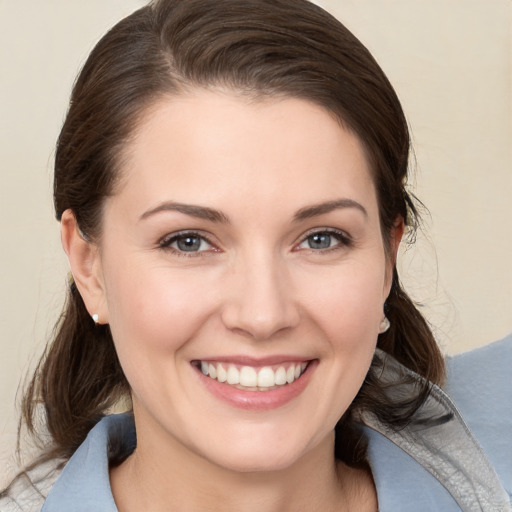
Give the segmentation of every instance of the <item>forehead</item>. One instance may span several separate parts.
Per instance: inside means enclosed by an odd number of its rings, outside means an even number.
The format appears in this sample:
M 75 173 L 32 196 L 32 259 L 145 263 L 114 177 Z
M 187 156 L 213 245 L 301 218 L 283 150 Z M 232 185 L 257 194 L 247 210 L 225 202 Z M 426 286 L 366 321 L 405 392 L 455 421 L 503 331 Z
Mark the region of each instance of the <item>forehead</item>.
M 125 150 L 121 165 L 122 183 L 120 194 L 128 194 L 142 201 L 175 200 L 197 202 L 223 201 L 231 205 L 236 198 L 250 198 L 264 202 L 270 201 L 317 202 L 348 195 L 374 195 L 374 188 L 365 152 L 357 136 L 343 127 L 331 113 L 314 103 L 301 99 L 285 97 L 268 97 L 256 100 L 230 92 L 196 90 L 184 95 L 161 98 L 146 111 Z

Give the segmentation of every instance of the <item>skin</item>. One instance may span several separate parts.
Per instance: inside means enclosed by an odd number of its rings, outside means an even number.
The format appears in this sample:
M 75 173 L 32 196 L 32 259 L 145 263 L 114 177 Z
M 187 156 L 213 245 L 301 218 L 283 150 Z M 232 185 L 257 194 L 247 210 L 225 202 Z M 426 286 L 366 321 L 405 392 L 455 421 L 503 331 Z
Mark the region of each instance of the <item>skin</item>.
M 375 189 L 361 142 L 321 107 L 300 99 L 286 98 L 251 101 L 228 91 L 194 91 L 184 96 L 160 99 L 146 114 L 125 151 L 122 183 L 116 194 L 105 201 L 101 240 L 89 244 L 80 236 L 73 214 L 67 210 L 62 219 L 62 239 L 76 281 L 89 312 L 110 325 L 122 367 L 131 386 L 138 441 L 136 452 L 110 474 L 113 492 L 119 510 L 282 510 L 377 510 L 377 501 L 371 476 L 367 471 L 351 469 L 333 459 L 334 425 L 356 396 L 370 365 L 391 283 L 393 260 L 404 227 L 399 219 L 392 235 L 391 256 L 385 251 Z M 220 400 L 207 389 L 192 361 L 234 356 L 265 357 L 283 354 L 315 362 L 306 386 L 299 395 L 282 406 L 267 410 L 245 410 Z M 173 236 L 182 231 L 198 233 L 203 238 L 197 252 L 182 252 Z M 218 218 L 199 218 L 189 208 L 178 211 L 168 203 L 206 207 L 220 213 Z M 311 235 L 331 231 L 328 248 L 310 247 Z M 309 207 L 340 200 L 344 203 L 328 211 L 297 215 Z

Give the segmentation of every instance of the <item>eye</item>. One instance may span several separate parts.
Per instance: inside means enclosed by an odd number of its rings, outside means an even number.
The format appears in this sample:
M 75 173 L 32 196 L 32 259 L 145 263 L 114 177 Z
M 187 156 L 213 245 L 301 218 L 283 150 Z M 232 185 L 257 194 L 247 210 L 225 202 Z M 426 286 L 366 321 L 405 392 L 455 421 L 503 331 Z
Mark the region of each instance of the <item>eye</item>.
M 187 255 L 193 255 L 193 253 L 199 253 L 207 251 L 210 251 L 215 248 L 212 245 L 204 236 L 194 232 L 182 232 L 176 234 L 170 235 L 161 240 L 159 244 L 159 248 L 170 250 L 178 254 Z
M 320 231 L 316 231 L 307 235 L 305 239 L 297 246 L 297 249 L 308 249 L 318 251 L 333 249 L 340 246 L 347 246 L 351 245 L 351 238 L 346 234 L 337 230 L 322 230 Z

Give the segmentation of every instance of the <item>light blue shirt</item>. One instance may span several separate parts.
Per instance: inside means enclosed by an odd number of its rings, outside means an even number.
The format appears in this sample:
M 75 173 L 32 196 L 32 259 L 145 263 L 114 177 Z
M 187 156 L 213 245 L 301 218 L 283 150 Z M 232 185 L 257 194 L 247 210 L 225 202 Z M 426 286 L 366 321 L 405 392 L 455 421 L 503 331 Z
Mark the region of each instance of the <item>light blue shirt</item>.
M 443 445 L 443 436 L 435 438 L 440 450 L 429 448 L 426 458 L 420 453 L 416 455 L 416 441 L 412 444 L 411 455 L 407 453 L 408 433 L 400 434 L 400 439 L 378 432 L 379 427 L 364 426 L 369 443 L 368 455 L 377 490 L 380 512 L 457 512 L 464 511 L 509 512 L 512 490 L 512 334 L 504 340 L 474 351 L 447 359 L 448 381 L 445 389 L 455 403 L 467 426 L 460 420 L 456 409 L 453 414 L 462 433 Z M 124 454 L 132 453 L 136 440 L 133 417 L 129 414 L 107 416 L 93 428 L 84 442 L 70 459 L 52 488 L 42 508 L 42 512 L 117 512 L 109 482 L 108 446 L 111 439 L 121 439 Z M 459 464 L 458 460 L 450 460 L 450 450 L 454 441 L 470 447 L 467 453 L 474 462 L 472 470 L 484 474 L 484 483 L 495 486 L 495 506 L 484 500 L 470 501 L 468 505 L 457 504 L 471 493 L 472 478 L 451 469 Z M 477 440 L 496 473 L 482 469 L 482 455 L 473 438 Z M 450 401 L 444 401 L 443 393 L 439 391 L 443 404 L 452 407 Z M 430 471 L 436 473 L 439 466 L 441 475 L 434 476 Z

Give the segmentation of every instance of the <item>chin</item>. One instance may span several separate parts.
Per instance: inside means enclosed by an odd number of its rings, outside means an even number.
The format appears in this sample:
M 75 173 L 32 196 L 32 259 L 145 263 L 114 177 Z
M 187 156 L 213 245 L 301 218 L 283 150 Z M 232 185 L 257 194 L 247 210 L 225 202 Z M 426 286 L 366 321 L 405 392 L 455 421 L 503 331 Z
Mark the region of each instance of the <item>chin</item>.
M 298 457 L 288 454 L 272 454 L 262 453 L 260 449 L 257 454 L 255 449 L 252 453 L 242 453 L 234 454 L 234 457 L 226 456 L 211 462 L 213 462 L 227 470 L 240 473 L 263 473 L 280 471 L 285 470 L 294 465 Z
M 303 440 L 299 440 L 290 443 L 290 438 L 286 439 L 280 438 L 272 440 L 268 439 L 259 439 L 253 435 L 247 437 L 240 442 L 232 442 L 227 446 L 217 442 L 218 450 L 203 451 L 203 456 L 214 464 L 227 470 L 243 473 L 260 472 L 272 472 L 288 469 L 309 452 L 309 448 Z

